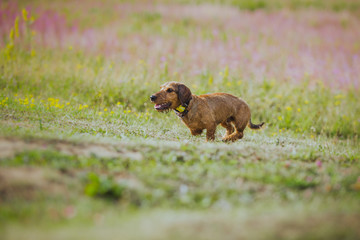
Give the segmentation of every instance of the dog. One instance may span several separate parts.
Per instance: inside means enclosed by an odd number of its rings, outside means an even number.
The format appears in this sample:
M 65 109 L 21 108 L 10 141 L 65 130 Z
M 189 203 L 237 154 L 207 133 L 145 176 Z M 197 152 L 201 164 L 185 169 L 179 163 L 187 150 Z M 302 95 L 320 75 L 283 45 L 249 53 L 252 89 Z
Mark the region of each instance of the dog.
M 192 94 L 190 89 L 182 83 L 174 82 L 169 82 L 164 84 L 160 87 L 160 91 L 150 96 L 150 101 L 155 104 L 154 108 L 159 112 L 168 112 L 166 111 L 174 110 L 177 115 L 190 130 L 192 135 L 200 135 L 206 128 L 206 141 L 211 141 L 215 140 L 215 135 L 216 129 L 219 124 L 226 129 L 226 134 L 222 139 L 224 142 L 235 141 L 242 138 L 244 134 L 243 132 L 247 125 L 252 129 L 259 129 L 264 125 L 264 121 L 260 124 L 253 124 L 251 121 L 251 113 L 248 104 L 243 100 L 230 94 L 224 93 L 218 93 L 206 94 L 197 96 Z

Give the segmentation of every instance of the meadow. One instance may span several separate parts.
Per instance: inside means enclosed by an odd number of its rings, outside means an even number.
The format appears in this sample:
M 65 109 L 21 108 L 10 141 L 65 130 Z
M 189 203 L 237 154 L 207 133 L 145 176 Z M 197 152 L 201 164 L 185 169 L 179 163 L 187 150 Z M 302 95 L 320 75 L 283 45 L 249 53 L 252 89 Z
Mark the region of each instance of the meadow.
M 360 69 L 360 4 L 357 0 L 342 1 L 280 0 L 156 1 L 56 1 L 33 0 L 29 1 L 0 1 L 0 234 L 5 239 L 264 239 L 360 239 L 360 233 L 360 107 L 359 103 Z M 183 82 L 197 95 L 214 92 L 227 92 L 243 98 L 251 106 L 253 123 L 266 122 L 266 127 L 259 131 L 246 130 L 244 138 L 234 143 L 220 142 L 225 130 L 218 126 L 215 142 L 205 142 L 205 134 L 194 137 L 173 112 L 163 114 L 155 111 L 149 99 L 161 84 L 169 81 Z

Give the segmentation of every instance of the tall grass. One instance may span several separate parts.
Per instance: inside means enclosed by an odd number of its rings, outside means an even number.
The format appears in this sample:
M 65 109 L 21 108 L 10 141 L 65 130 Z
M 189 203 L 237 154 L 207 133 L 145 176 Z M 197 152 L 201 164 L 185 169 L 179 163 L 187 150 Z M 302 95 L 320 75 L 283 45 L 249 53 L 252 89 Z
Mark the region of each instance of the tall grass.
M 300 134 L 337 136 L 342 137 L 358 137 L 360 130 L 360 108 L 358 104 L 360 52 L 357 41 L 360 37 L 359 20 L 346 13 L 300 12 L 290 15 L 286 12 L 275 13 L 257 12 L 253 13 L 243 12 L 227 7 L 205 5 L 197 6 L 117 4 L 113 11 L 122 14 L 111 23 L 104 22 L 102 28 L 78 28 L 76 23 L 69 23 L 65 14 L 47 10 L 45 7 L 20 9 L 14 3 L 1 4 L 2 23 L 0 31 L 3 41 L 0 59 L 1 69 L 1 98 L 32 95 L 37 99 L 60 98 L 65 102 L 72 101 L 98 110 L 114 106 L 119 102 L 127 109 L 154 114 L 147 98 L 162 83 L 168 81 L 181 81 L 187 84 L 196 95 L 211 92 L 228 92 L 243 98 L 250 104 L 254 121 L 266 121 L 273 136 L 285 130 Z

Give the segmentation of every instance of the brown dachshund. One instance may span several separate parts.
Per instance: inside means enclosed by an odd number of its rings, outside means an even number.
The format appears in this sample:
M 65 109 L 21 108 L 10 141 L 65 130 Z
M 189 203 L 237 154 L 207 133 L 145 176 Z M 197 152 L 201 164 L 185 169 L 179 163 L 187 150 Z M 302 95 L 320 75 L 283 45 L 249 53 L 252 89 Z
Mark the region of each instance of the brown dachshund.
M 264 123 L 258 125 L 251 123 L 251 116 L 250 109 L 246 102 L 239 98 L 227 93 L 220 93 L 206 94 L 197 96 L 192 94 L 189 88 L 183 84 L 175 82 L 169 82 L 162 85 L 160 91 L 150 96 L 150 100 L 155 104 L 155 109 L 160 112 L 167 111 L 173 109 L 183 122 L 190 130 L 192 135 L 200 135 L 205 128 L 207 130 L 206 137 L 207 142 L 215 139 L 215 133 L 217 125 L 220 124 L 226 129 L 226 133 L 222 141 L 235 141 L 242 138 L 244 129 L 248 126 L 252 129 L 260 129 Z

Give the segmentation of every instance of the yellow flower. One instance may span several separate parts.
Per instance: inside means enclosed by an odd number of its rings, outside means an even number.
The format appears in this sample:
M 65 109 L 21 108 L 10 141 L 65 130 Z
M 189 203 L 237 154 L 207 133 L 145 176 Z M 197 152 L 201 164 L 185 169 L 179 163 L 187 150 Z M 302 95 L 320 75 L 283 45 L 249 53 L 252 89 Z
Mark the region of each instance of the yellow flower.
M 307 100 L 305 100 L 304 103 L 307 104 L 310 102 Z
M 229 68 L 227 65 L 224 71 L 224 78 L 227 78 L 229 74 Z
M 36 51 L 33 49 L 32 49 L 30 54 L 32 58 L 33 57 L 36 56 Z
M 120 100 L 118 103 L 117 101 L 117 105 L 120 105 L 121 104 Z
M 70 102 L 67 102 L 66 105 L 70 105 Z
M 287 111 L 292 111 L 292 108 L 288 106 L 286 108 Z
M 11 41 L 14 39 L 14 31 L 12 28 L 10 31 L 9 37 Z
M 298 108 L 297 111 L 300 112 L 301 112 L 301 108 Z
M 105 107 L 104 112 L 107 112 L 107 108 L 106 109 Z
M 114 111 L 111 111 L 110 114 L 114 114 Z
M 84 108 L 88 108 L 88 105 L 87 104 L 82 107 Z
M 213 83 L 213 78 L 211 74 L 208 80 L 208 84 L 211 86 Z
M 98 114 L 100 117 L 103 113 L 104 112 L 98 112 Z
M 131 113 L 131 110 L 128 110 L 127 113 Z
M 284 118 L 282 116 L 278 116 L 278 120 L 282 121 L 281 120 Z
M 339 94 L 333 97 L 336 99 L 341 99 L 346 97 L 341 94 Z
M 19 36 L 19 17 L 16 17 L 14 26 L 15 32 L 15 37 L 18 38 Z
M 335 104 L 335 106 L 337 106 L 341 104 L 341 102 L 340 101 L 336 101 Z
M 27 14 L 28 16 L 27 10 L 24 8 L 22 11 L 22 15 L 25 22 L 28 20 Z
M 71 46 L 69 46 L 68 49 L 71 50 L 74 48 Z

